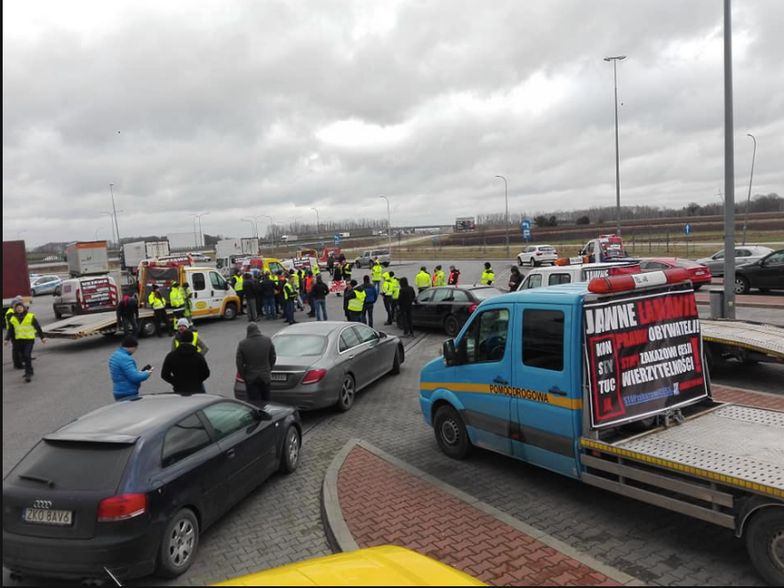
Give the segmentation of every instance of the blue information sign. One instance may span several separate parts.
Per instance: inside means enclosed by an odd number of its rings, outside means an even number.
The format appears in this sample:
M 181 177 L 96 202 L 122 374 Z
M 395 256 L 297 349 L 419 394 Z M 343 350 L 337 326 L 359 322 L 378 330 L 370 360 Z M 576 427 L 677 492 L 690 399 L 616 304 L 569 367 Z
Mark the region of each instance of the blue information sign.
M 523 239 L 527 241 L 531 240 L 531 221 L 528 219 L 523 219 L 521 222 L 520 227 Z
M 339 234 L 335 234 L 334 237 L 334 241 L 335 245 L 338 245 L 340 242 L 340 236 Z

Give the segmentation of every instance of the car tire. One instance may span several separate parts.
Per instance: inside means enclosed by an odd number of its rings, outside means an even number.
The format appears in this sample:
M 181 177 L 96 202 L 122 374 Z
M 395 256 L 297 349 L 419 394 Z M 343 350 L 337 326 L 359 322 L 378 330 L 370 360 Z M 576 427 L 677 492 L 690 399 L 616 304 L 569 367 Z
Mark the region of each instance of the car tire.
M 754 515 L 747 527 L 745 535 L 747 551 L 752 562 L 757 571 L 767 583 L 773 586 L 784 586 L 784 557 L 782 553 L 784 549 L 784 509 L 776 507 L 763 510 Z
M 158 564 L 155 574 L 163 578 L 176 578 L 189 569 L 194 560 L 199 541 L 199 523 L 193 511 L 188 508 L 183 508 L 173 515 L 167 524 L 163 534 L 159 551 Z
M 235 303 L 230 303 L 225 306 L 223 314 L 223 318 L 227 320 L 233 320 L 237 315 L 237 307 Z
M 54 309 L 54 314 L 55 318 L 59 320 L 61 319 L 63 315 L 59 311 L 55 310 Z
M 735 294 L 746 294 L 750 291 L 750 287 L 748 279 L 742 276 L 735 276 Z
M 472 446 L 467 434 L 466 428 L 460 415 L 451 405 L 443 405 L 437 409 L 434 420 L 434 430 L 437 442 L 442 451 L 448 456 L 454 459 L 463 459 L 470 453 Z
M 337 408 L 342 412 L 348 411 L 353 405 L 356 394 L 356 385 L 354 377 L 350 374 L 346 374 L 340 388 L 338 400 L 336 404 Z
M 401 353 L 401 349 L 402 348 L 398 347 L 395 352 L 393 363 L 392 367 L 390 371 L 391 374 L 396 375 L 400 373 L 401 369 L 401 362 L 400 357 Z
M 451 338 L 455 337 L 458 333 L 460 329 L 460 325 L 458 319 L 452 313 L 445 318 L 444 323 L 444 330 L 446 335 Z
M 143 337 L 150 337 L 155 334 L 156 330 L 156 326 L 153 320 L 149 319 L 142 321 L 140 328 L 140 335 Z
M 524 265 L 522 259 L 518 257 L 518 266 L 522 267 Z
M 301 445 L 301 439 L 300 434 L 296 426 L 292 425 L 287 429 L 284 439 L 279 470 L 284 473 L 288 474 L 294 472 L 297 468 L 299 461 Z
M 541 265 L 541 264 L 534 259 L 532 257 L 532 267 L 537 267 Z

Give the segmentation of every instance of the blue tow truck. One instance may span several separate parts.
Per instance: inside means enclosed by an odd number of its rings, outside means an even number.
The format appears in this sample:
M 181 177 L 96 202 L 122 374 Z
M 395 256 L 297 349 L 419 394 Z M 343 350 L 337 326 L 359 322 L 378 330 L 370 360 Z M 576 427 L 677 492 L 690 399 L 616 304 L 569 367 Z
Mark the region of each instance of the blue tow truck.
M 420 374 L 420 407 L 443 453 L 460 460 L 475 446 L 501 453 L 598 487 L 735 530 L 736 537 L 743 537 L 751 560 L 762 577 L 772 585 L 784 585 L 784 412 L 722 403 L 713 401 L 693 287 L 683 269 L 603 277 L 584 282 L 516 292 L 488 299 L 477 308 L 456 338 L 444 342 L 442 356 L 428 363 Z

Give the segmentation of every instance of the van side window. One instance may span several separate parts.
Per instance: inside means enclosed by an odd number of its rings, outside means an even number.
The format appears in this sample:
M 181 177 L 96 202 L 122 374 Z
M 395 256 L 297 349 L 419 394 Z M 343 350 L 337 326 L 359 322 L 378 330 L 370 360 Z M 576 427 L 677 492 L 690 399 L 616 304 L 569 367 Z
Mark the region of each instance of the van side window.
M 538 288 L 542 286 L 542 274 L 529 274 L 527 279 L 525 288 L 528 289 Z
M 196 291 L 201 291 L 206 289 L 205 277 L 203 273 L 193 273 L 192 275 L 193 289 Z
M 460 346 L 461 351 L 465 353 L 462 363 L 474 363 L 497 362 L 502 360 L 504 356 L 509 324 L 509 309 L 495 309 L 483 312 L 473 320 Z
M 570 274 L 566 273 L 554 273 L 549 276 L 548 285 L 552 286 L 553 285 L 563 284 L 567 284 L 571 282 L 571 278 Z
M 555 310 L 545 310 L 525 309 L 523 316 L 523 354 L 522 358 L 524 365 L 532 367 L 557 371 L 563 371 L 564 359 L 564 312 Z

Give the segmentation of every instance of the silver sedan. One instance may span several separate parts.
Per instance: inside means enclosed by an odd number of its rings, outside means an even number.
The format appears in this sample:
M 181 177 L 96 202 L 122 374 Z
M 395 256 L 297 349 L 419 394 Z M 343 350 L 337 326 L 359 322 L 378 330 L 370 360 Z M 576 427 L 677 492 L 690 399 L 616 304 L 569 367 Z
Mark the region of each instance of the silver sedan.
M 316 409 L 334 405 L 341 411 L 348 411 L 353 404 L 356 393 L 388 373 L 397 374 L 404 359 L 404 348 L 398 337 L 386 334 L 360 323 L 321 321 L 291 325 L 271 337 L 278 357 L 271 374 L 271 393 L 272 401 L 293 406 L 303 410 Z M 237 374 L 234 389 L 235 397 L 241 400 L 247 400 L 245 383 Z
M 773 251 L 773 249 L 763 246 L 739 246 L 735 248 L 735 265 L 738 266 L 744 265 L 758 261 Z M 708 267 L 711 271 L 712 276 L 717 277 L 723 276 L 724 270 L 724 250 L 722 249 L 711 256 L 695 260 L 700 264 Z

